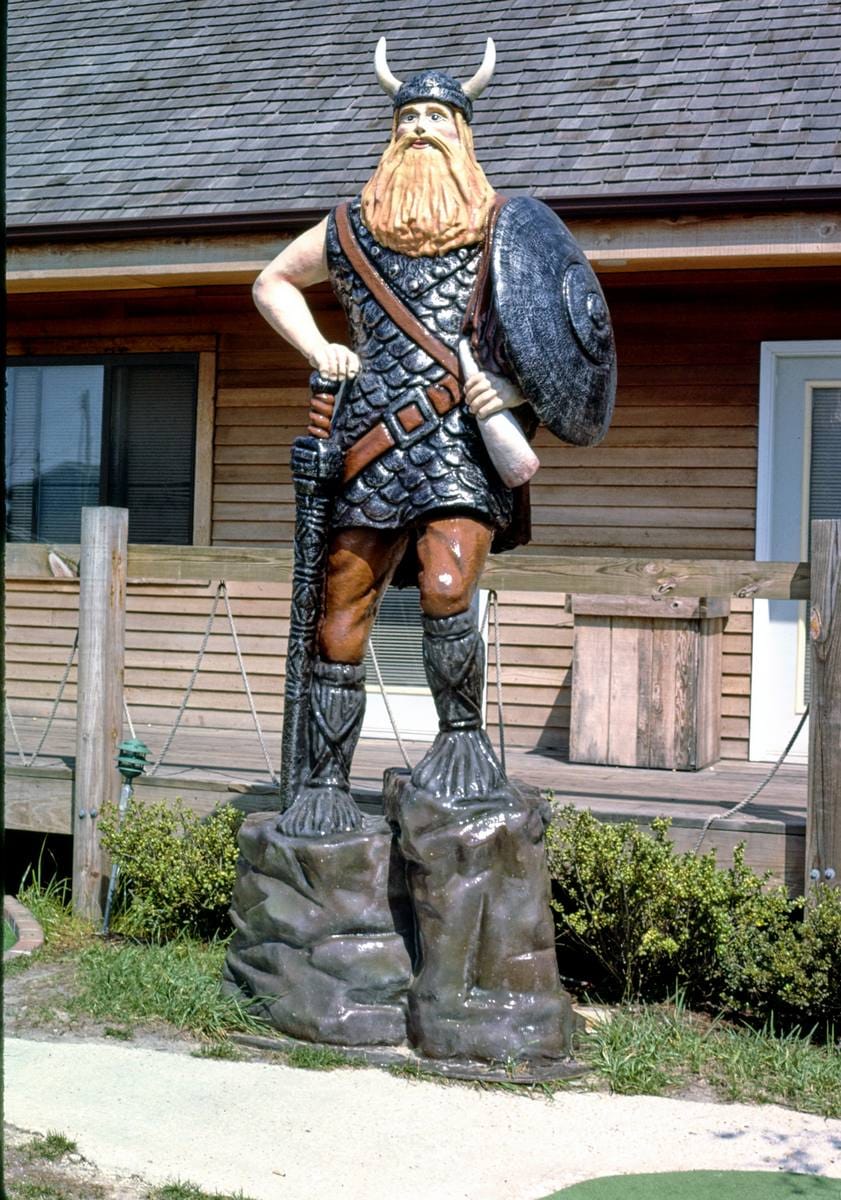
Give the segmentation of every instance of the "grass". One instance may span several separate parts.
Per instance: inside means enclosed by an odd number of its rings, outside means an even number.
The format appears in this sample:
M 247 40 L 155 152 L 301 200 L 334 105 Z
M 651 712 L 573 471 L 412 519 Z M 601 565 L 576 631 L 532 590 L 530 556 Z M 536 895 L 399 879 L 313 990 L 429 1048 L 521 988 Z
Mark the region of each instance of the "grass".
M 72 1012 L 108 1023 L 107 1036 L 129 1040 L 133 1026 L 141 1021 L 164 1022 L 203 1037 L 222 1038 L 229 1030 L 264 1031 L 266 1026 L 248 1013 L 246 1005 L 219 993 L 225 942 L 219 941 L 207 943 L 184 938 L 161 944 L 147 944 L 101 939 L 92 925 L 71 913 L 69 885 L 52 881 L 44 886 L 37 870 L 18 895 L 20 902 L 31 911 L 44 930 L 45 945 L 30 961 L 72 960 L 76 965 L 74 994 L 61 1004 Z
M 228 1061 L 241 1061 L 243 1057 L 234 1044 L 226 1040 L 219 1040 L 206 1044 L 191 1052 L 191 1056 L 201 1058 Z
M 222 941 L 204 943 L 183 938 L 169 943 L 148 945 L 144 944 L 98 942 L 81 950 L 77 964 L 77 993 L 71 1002 L 70 1009 L 93 1018 L 122 1023 L 127 1027 L 138 1021 L 162 1021 L 205 1037 L 219 1038 L 231 1030 L 265 1030 L 265 1025 L 249 1014 L 246 1007 L 234 998 L 221 995 L 220 986 L 225 947 Z
M 578 1056 L 616 1093 L 659 1095 L 677 1091 L 695 1082 L 705 1082 L 726 1099 L 754 1103 L 777 1103 L 826 1117 L 841 1117 L 841 1057 L 835 1048 L 812 1041 L 811 1035 L 796 1031 L 780 1036 L 772 1027 L 759 1030 L 696 1017 L 679 1004 L 622 1009 L 580 1038 Z
M 318 1046 L 301 1045 L 290 1049 L 283 1048 L 280 1052 L 286 1064 L 290 1066 L 302 1069 L 319 1070 L 329 1070 L 341 1067 L 363 1067 L 367 1065 L 361 1058 L 349 1057 L 340 1050 L 324 1046 Z
M 57 1162 L 66 1155 L 77 1152 L 77 1144 L 58 1131 L 49 1131 L 44 1135 L 37 1135 L 21 1147 L 22 1154 L 31 1162 L 41 1161 L 50 1162 Z
M 8 921 L 4 920 L 3 925 L 3 949 L 4 953 L 15 945 L 17 941 L 17 934 L 14 928 Z
M 621 1008 L 577 1041 L 576 1054 L 590 1069 L 589 1079 L 538 1086 L 541 1094 L 582 1086 L 605 1087 L 622 1094 L 671 1094 L 702 1082 L 725 1099 L 756 1103 L 772 1102 L 828 1117 L 841 1117 L 841 1053 L 798 1031 L 782 1036 L 772 1028 L 758 1030 L 700 1017 L 678 1004 Z M 92 928 L 71 915 L 65 890 L 33 880 L 21 897 L 45 929 L 46 945 L 36 957 L 69 958 L 76 963 L 75 994 L 62 1004 L 70 1010 L 108 1023 L 108 1036 L 125 1039 L 138 1022 L 163 1022 L 208 1039 L 211 1044 L 197 1052 L 203 1057 L 234 1059 L 238 1052 L 224 1039 L 230 1031 L 266 1031 L 266 1027 L 235 999 L 221 995 L 219 985 L 226 943 L 202 943 L 185 938 L 154 945 L 99 940 Z M 339 1049 L 302 1045 L 278 1054 L 290 1066 L 320 1070 L 358 1065 Z M 413 1078 L 423 1077 L 411 1063 L 391 1069 L 395 1074 Z
M 190 1182 L 174 1181 L 155 1188 L 148 1192 L 146 1200 L 252 1200 L 240 1191 L 233 1193 L 208 1193 Z
M 106 1192 L 97 1185 L 86 1184 L 84 1192 L 80 1193 L 74 1186 L 70 1188 L 63 1182 L 56 1183 L 44 1180 L 22 1180 L 9 1184 L 7 1195 L 9 1200 L 97 1200 L 101 1197 L 105 1200 Z
M 71 890 L 69 881 L 50 880 L 46 885 L 41 880 L 39 867 L 23 883 L 17 897 L 20 903 L 31 912 L 43 929 L 45 942 L 37 957 L 44 959 L 61 957 L 90 943 L 95 936 L 94 925 L 73 914 L 71 907 Z
M 673 1089 L 687 1078 L 700 1073 L 703 1034 L 696 1030 L 679 1005 L 672 1008 L 658 1006 L 618 1010 L 610 1019 L 599 1022 L 591 1032 L 580 1037 L 578 1055 L 616 1094 L 660 1095 Z
M 62 1162 L 69 1155 L 78 1155 L 76 1143 L 57 1131 L 49 1131 L 17 1146 L 7 1147 L 5 1189 L 2 1194 L 10 1200 L 104 1200 L 122 1194 L 118 1184 L 99 1183 L 90 1177 L 90 1167 L 83 1177 L 79 1178 L 72 1163 Z M 147 1185 L 143 1193 L 144 1200 L 253 1200 L 241 1191 L 233 1193 L 207 1192 L 191 1182 L 174 1180 L 162 1186 Z
M 3 963 L 3 978 L 8 979 L 14 976 L 22 973 L 29 969 L 36 957 L 32 955 L 19 955 L 11 958 Z
M 131 1041 L 134 1036 L 134 1031 L 132 1027 L 123 1027 L 105 1026 L 103 1029 L 103 1036 L 117 1040 L 126 1041 Z
M 716 1053 L 707 1064 L 706 1074 L 711 1083 L 730 1100 L 764 1103 L 778 1103 L 827 1117 L 841 1118 L 841 1055 L 836 1047 L 813 1044 L 810 1036 L 797 1031 L 780 1036 L 771 1030 L 727 1029 L 718 1031 L 715 1040 Z

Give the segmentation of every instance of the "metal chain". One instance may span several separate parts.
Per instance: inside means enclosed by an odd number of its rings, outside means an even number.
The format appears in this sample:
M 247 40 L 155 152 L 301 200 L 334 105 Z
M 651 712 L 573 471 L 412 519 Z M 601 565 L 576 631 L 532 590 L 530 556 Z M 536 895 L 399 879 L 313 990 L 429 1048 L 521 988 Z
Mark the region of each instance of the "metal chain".
M 279 778 L 273 767 L 254 702 L 245 665 L 243 659 L 225 582 L 221 581 L 220 586 L 225 603 L 228 621 L 241 674 L 253 722 L 269 773 L 273 783 L 278 784 Z
M 6 701 L 6 710 L 22 765 L 29 768 L 39 756 L 48 736 L 57 713 L 72 667 L 78 647 L 78 627 L 71 647 L 70 655 L 65 667 L 52 708 L 35 750 L 27 760 L 19 739 L 10 707 Z
M 501 646 L 500 637 L 498 595 L 495 590 L 490 590 L 488 597 L 488 612 L 493 604 L 494 620 L 495 673 L 495 680 L 498 716 L 499 742 L 499 758 L 504 775 L 506 772 L 505 730 L 504 719 L 504 712 L 502 694 Z
M 499 759 L 504 773 L 506 768 L 504 721 L 504 710 L 502 696 L 501 669 L 501 647 L 499 629 L 498 593 L 490 588 L 482 626 L 482 633 L 484 637 L 490 633 L 491 609 L 493 609 L 495 659 L 496 678 L 495 685 L 499 735 Z
M 225 582 L 221 580 L 217 587 L 196 662 L 184 696 L 164 746 L 158 758 L 152 767 L 147 771 L 147 777 L 155 774 L 163 762 L 171 746 L 183 715 L 188 703 L 200 669 L 212 629 L 221 596 L 225 590 Z
M 406 767 L 411 771 L 412 767 L 400 735 L 394 715 L 390 705 L 373 643 L 373 639 L 369 639 L 369 649 L 383 700 L 392 728 Z
M 501 684 L 501 649 L 499 631 L 499 621 L 498 598 L 496 591 L 490 589 L 483 624 L 483 633 L 488 630 L 491 606 L 493 606 L 494 620 L 494 636 L 496 671 L 496 690 L 499 726 L 499 752 L 500 762 L 505 772 L 504 714 Z M 368 644 L 383 701 L 398 745 L 406 766 L 411 770 L 412 766 L 401 738 L 393 712 L 390 705 L 372 639 Z
M 794 732 L 785 748 L 764 779 L 750 794 L 728 811 L 722 814 L 714 814 L 707 818 L 691 853 L 697 854 L 713 822 L 719 820 L 725 820 L 733 816 L 746 807 L 767 785 L 772 779 L 780 768 L 795 742 L 809 714 L 809 706 L 807 705 Z
M 26 767 L 26 757 L 19 738 L 12 713 L 7 698 L 4 702 L 5 712 L 9 722 L 14 740 L 19 756 L 21 763 Z
M 131 739 L 136 739 L 136 733 L 129 708 L 124 695 L 123 700 L 123 710 L 130 732 Z

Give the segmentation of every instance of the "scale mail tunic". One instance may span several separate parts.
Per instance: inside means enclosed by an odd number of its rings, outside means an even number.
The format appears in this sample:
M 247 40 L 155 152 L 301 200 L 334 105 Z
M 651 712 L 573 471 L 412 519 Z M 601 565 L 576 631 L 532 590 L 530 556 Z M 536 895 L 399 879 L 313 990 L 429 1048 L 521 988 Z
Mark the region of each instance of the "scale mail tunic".
M 461 403 L 443 417 L 437 416 L 405 446 L 398 445 L 370 463 L 341 489 L 334 508 L 333 527 L 410 528 L 419 518 L 434 511 L 453 510 L 477 512 L 498 530 L 508 527 L 512 512 L 512 494 L 501 482 L 486 453 L 475 419 Z M 384 414 L 421 395 L 425 401 L 425 389 L 445 377 L 444 369 L 395 325 L 356 273 L 341 248 L 334 213 L 330 214 L 327 230 L 327 256 L 331 285 L 347 316 L 353 349 L 361 360 L 361 370 L 344 397 L 334 423 L 334 433 L 344 451 L 381 420 Z M 388 285 L 433 335 L 455 351 L 479 264 L 481 245 L 467 246 L 436 257 L 407 257 L 378 244 L 362 222 L 358 198 L 349 207 L 349 220 L 361 248 Z

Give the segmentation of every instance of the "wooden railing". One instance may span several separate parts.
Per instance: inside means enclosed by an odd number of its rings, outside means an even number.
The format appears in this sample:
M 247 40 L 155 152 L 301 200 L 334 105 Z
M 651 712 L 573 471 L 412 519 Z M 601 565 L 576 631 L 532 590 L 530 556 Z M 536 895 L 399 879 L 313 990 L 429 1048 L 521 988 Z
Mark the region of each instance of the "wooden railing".
M 810 599 L 810 563 L 769 562 L 705 559 L 693 560 L 607 556 L 566 556 L 536 551 L 510 552 L 490 558 L 482 578 L 482 587 L 543 592 L 573 592 L 643 596 L 681 595 L 781 599 Z M 128 546 L 127 575 L 130 580 L 188 581 L 225 579 L 232 581 L 286 582 L 291 580 L 292 550 L 283 548 L 168 546 L 133 544 Z M 10 544 L 6 547 L 6 579 L 49 579 L 55 574 L 48 561 L 52 552 L 75 567 L 81 559 L 80 545 Z
M 812 563 L 700 559 L 684 560 L 547 554 L 535 550 L 504 554 L 488 561 L 482 585 L 502 590 L 657 597 L 692 596 L 809 600 L 812 682 L 808 788 L 806 881 L 838 881 L 841 874 L 841 520 L 812 522 Z M 80 704 L 77 719 L 77 796 L 83 812 L 96 814 L 118 785 L 114 765 L 118 722 L 105 719 L 103 704 L 119 713 L 124 655 L 124 600 L 127 581 L 180 581 L 213 580 L 279 582 L 291 581 L 292 550 L 243 547 L 181 547 L 126 544 L 127 515 L 123 509 L 86 509 L 83 545 L 9 544 L 6 551 L 6 579 L 51 579 L 56 573 L 56 558 L 80 573 L 79 695 L 100 689 L 105 700 Z M 95 821 L 74 816 L 74 898 L 78 909 L 94 917 L 99 910 L 98 845 Z

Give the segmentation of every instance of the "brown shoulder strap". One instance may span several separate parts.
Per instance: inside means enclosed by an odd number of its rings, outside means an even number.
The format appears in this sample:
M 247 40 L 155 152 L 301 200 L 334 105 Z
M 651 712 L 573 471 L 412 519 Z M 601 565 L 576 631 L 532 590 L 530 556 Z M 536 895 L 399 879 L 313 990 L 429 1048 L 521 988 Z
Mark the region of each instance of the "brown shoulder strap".
M 335 211 L 337 232 L 342 249 L 354 269 L 379 304 L 397 326 L 414 342 L 449 373 L 458 379 L 459 365 L 456 353 L 429 332 L 426 328 L 410 310 L 394 293 L 364 253 L 352 229 L 348 213 L 348 203 L 339 204 Z

